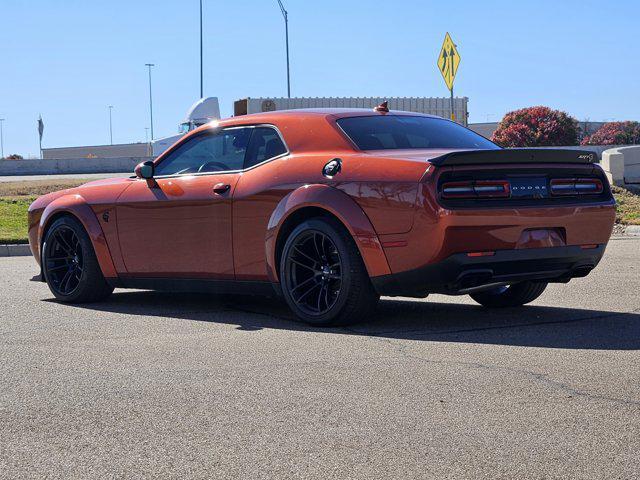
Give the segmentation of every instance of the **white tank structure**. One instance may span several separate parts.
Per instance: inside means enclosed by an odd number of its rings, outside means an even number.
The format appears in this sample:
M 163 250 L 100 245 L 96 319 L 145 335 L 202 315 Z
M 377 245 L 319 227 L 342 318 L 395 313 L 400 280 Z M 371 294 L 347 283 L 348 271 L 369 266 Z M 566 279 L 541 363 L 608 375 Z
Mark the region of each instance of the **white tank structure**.
M 234 116 L 270 111 L 309 108 L 359 108 L 372 109 L 387 100 L 389 109 L 394 110 L 407 111 L 434 115 L 449 119 L 451 114 L 451 99 L 447 97 L 300 97 L 296 98 L 276 97 L 260 98 L 247 98 L 234 101 Z M 454 110 L 456 122 L 466 126 L 468 122 L 468 97 L 455 97 L 454 102 Z
M 188 110 L 184 119 L 179 126 L 179 134 L 154 140 L 151 144 L 153 157 L 157 157 L 177 141 L 185 134 L 194 129 L 211 121 L 220 119 L 220 111 L 218 97 L 202 98 L 195 102 Z

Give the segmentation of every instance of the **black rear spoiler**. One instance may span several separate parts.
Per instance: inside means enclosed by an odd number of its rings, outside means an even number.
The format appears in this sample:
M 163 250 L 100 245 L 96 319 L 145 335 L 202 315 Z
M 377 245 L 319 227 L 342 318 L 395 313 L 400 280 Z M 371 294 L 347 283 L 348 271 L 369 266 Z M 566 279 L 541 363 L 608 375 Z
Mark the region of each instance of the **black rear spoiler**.
M 596 154 L 592 152 L 583 150 L 561 149 L 534 149 L 520 148 L 515 149 L 475 150 L 461 151 L 451 152 L 429 160 L 429 162 L 437 166 L 466 165 L 491 164 L 524 163 L 534 163 L 539 164 L 543 163 L 552 164 L 558 163 L 589 164 L 597 162 Z

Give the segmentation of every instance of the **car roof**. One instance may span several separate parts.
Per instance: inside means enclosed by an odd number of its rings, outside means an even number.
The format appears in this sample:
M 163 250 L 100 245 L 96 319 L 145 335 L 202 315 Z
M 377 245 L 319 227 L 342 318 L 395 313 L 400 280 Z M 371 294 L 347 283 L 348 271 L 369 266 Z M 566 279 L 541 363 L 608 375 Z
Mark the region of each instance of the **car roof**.
M 433 115 L 407 111 L 391 110 L 388 112 L 381 112 L 368 108 L 304 108 L 302 109 L 279 110 L 273 111 L 256 113 L 232 117 L 219 121 L 224 124 L 233 123 L 245 123 L 266 121 L 266 119 L 273 121 L 279 118 L 290 118 L 291 116 L 302 117 L 313 117 L 320 116 L 331 117 L 335 119 L 348 117 L 361 116 L 374 116 L 378 115 L 385 116 L 405 115 L 441 118 Z

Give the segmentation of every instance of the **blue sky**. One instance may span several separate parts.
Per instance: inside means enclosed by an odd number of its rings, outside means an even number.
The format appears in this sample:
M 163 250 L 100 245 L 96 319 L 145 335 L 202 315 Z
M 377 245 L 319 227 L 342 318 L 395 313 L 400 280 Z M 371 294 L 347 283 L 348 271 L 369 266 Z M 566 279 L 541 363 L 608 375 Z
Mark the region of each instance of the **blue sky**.
M 580 120 L 640 119 L 640 57 L 637 53 L 637 20 L 640 16 L 640 1 L 609 1 L 448 1 L 285 0 L 290 20 L 292 96 L 445 96 L 449 95 L 435 63 L 445 31 L 450 32 L 462 57 L 455 88 L 456 95 L 469 97 L 470 122 L 498 121 L 505 112 L 520 107 L 542 104 L 567 111 Z M 38 154 L 36 120 L 41 113 L 45 124 L 44 147 L 109 143 L 108 105 L 113 105 L 114 143 L 144 140 L 149 121 L 146 63 L 156 63 L 153 73 L 155 137 L 174 134 L 187 108 L 199 96 L 198 0 L 11 0 L 2 0 L 0 7 L 0 118 L 5 118 L 5 153 Z M 275 0 L 204 0 L 205 60 L 205 96 L 219 96 L 223 116 L 231 115 L 233 101 L 243 97 L 286 96 L 283 20 Z

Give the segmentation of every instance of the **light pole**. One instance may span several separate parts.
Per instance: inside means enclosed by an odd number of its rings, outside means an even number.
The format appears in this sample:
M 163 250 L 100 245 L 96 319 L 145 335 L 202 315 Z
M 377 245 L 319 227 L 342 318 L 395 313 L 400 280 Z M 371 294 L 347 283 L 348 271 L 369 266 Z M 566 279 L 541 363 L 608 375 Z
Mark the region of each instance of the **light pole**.
M 0 118 L 0 159 L 4 158 L 4 154 L 3 135 L 3 123 L 5 120 L 4 118 Z
M 277 0 L 283 16 L 285 23 L 285 28 L 286 50 L 287 76 L 287 86 L 288 98 L 291 98 L 290 91 L 290 84 L 289 61 L 289 52 L 288 29 L 288 13 L 284 7 L 281 0 Z
M 203 9 L 202 0 L 200 0 L 200 58 L 200 97 L 198 98 L 203 98 Z
M 145 143 L 148 143 L 148 136 L 149 128 L 147 127 L 145 127 Z
M 110 140 L 110 144 L 113 145 L 112 126 L 112 112 L 113 106 L 111 105 L 108 106 L 109 112 L 109 122 Z
M 151 140 L 153 141 L 154 137 L 153 126 L 153 116 L 152 97 L 152 93 L 151 72 L 151 68 L 156 64 L 148 63 L 144 65 L 148 67 L 149 87 L 149 98 L 150 118 L 150 122 Z

